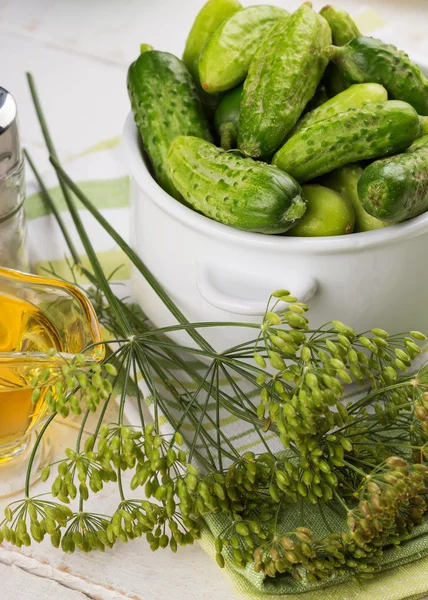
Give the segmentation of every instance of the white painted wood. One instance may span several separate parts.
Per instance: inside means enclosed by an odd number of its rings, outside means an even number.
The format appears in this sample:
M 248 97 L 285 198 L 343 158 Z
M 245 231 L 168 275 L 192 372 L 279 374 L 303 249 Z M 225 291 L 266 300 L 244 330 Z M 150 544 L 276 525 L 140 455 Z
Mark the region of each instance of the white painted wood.
M 88 595 L 75 590 L 67 585 L 63 585 L 52 579 L 46 577 L 42 574 L 34 575 L 28 572 L 16 563 L 11 563 L 3 562 L 0 553 L 0 576 L 2 583 L 1 597 L 7 600 L 18 597 L 22 600 L 45 600 L 45 598 L 50 596 L 62 600 L 87 600 Z
M 19 104 L 22 138 L 43 172 L 49 167 L 41 135 L 30 100 L 24 71 L 33 71 L 59 153 L 66 160 L 103 140 L 120 135 L 124 119 L 129 107 L 125 84 L 127 65 L 136 56 L 140 42 L 150 42 L 158 48 L 181 53 L 190 24 L 203 0 L 29 0 L 0 0 L 0 85 L 10 89 L 16 96 Z M 123 600 L 232 600 L 235 596 L 218 569 L 198 546 L 182 549 L 175 555 L 167 551 L 152 552 L 143 539 L 104 553 L 64 555 L 46 543 L 17 551 L 6 544 L 0 545 L 0 600 L 43 600 L 50 597 L 60 600 Z M 383 14 L 388 23 L 385 35 L 389 40 L 400 40 L 400 45 L 408 51 L 426 54 L 428 50 L 426 31 L 428 0 L 413 0 L 403 4 L 401 0 L 374 0 L 365 4 Z M 74 434 L 73 426 L 57 423 L 52 430 L 53 454 L 59 458 L 64 448 L 73 444 Z M 107 488 L 100 496 L 107 512 L 117 503 L 113 488 Z M 356 0 L 338 0 L 340 5 L 355 12 L 364 6 Z M 275 4 L 291 9 L 300 4 L 300 0 L 273 0 Z M 47 489 L 47 485 L 38 484 L 33 492 L 39 493 Z M 314 6 L 319 8 L 326 2 L 315 0 Z M 247 0 L 245 4 L 258 4 L 261 0 Z M 7 502 L 1 501 L 0 512 Z

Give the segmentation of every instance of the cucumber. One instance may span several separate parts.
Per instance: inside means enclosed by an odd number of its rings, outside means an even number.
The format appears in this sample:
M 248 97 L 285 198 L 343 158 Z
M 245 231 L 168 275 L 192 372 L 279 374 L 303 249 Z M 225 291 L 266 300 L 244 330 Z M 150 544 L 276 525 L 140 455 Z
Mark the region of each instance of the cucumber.
M 290 134 L 292 135 L 303 128 L 309 127 L 315 123 L 346 111 L 351 108 L 357 108 L 370 103 L 386 102 L 388 98 L 385 88 L 381 85 L 368 83 L 369 84 L 356 84 L 332 98 L 317 108 L 310 112 L 305 114 L 298 122 Z
M 362 36 L 350 41 L 346 46 L 339 47 L 335 46 L 328 46 L 325 51 L 327 55 L 338 67 L 343 76 L 355 83 L 374 82 L 381 84 L 387 89 L 390 98 L 405 101 L 412 105 L 419 114 L 428 116 L 428 80 L 417 65 L 411 62 L 407 54 L 399 50 L 394 46 L 388 45 L 377 39 Z
M 366 212 L 362 205 L 358 195 L 357 184 L 363 173 L 363 168 L 357 164 L 342 167 L 323 177 L 322 184 L 336 191 L 352 205 L 355 215 L 355 222 L 354 233 L 363 232 L 387 227 L 388 223 L 383 222 Z
M 320 10 L 320 14 L 327 20 L 332 32 L 332 42 L 337 46 L 343 46 L 353 39 L 362 36 L 357 26 L 349 14 L 345 11 L 337 7 L 330 5 L 328 5 Z
M 347 12 L 335 6 L 327 5 L 319 12 L 328 22 L 332 32 L 333 43 L 337 46 L 343 46 L 355 38 L 360 36 L 361 34 L 356 24 Z M 323 79 L 329 96 L 332 97 L 340 93 L 349 87 L 352 82 L 347 81 L 342 75 L 334 64 L 330 63 L 327 68 Z
M 366 168 L 358 184 L 358 193 L 362 204 L 366 211 L 375 217 L 389 223 L 398 223 L 419 215 L 428 210 L 428 134 L 416 141 L 405 153 L 390 158 L 374 162 Z
M 242 94 L 242 84 L 226 94 L 221 101 L 215 113 L 215 124 L 216 130 L 220 139 L 220 146 L 225 150 L 236 148 L 238 133 L 240 110 L 240 106 Z
M 135 120 L 140 132 L 145 150 L 151 163 L 157 181 L 163 189 L 177 199 L 181 200 L 181 196 L 173 184 L 166 169 L 166 157 L 171 143 L 178 135 L 191 135 L 211 141 L 211 136 L 197 92 L 196 87 L 189 72 L 183 63 L 172 54 L 156 51 L 145 51 L 130 67 L 128 73 L 128 89 Z
M 384 103 L 368 104 L 362 107 L 349 109 L 342 113 L 334 115 L 300 130 L 286 142 L 284 146 L 276 153 L 273 159 L 274 164 L 291 175 L 300 182 L 304 182 L 350 163 L 376 158 L 404 151 L 409 146 L 422 134 L 422 118 L 418 115 L 413 107 L 402 101 L 389 101 Z
M 167 159 L 168 168 L 173 182 L 190 206 L 210 218 L 239 229 L 269 234 L 284 233 L 301 218 L 306 209 L 306 201 L 301 188 L 295 180 L 275 167 L 227 152 L 199 138 L 182 136 L 175 139 L 170 148 Z
M 260 42 L 278 20 L 288 16 L 288 12 L 278 7 L 265 5 L 247 7 L 235 13 L 218 26 L 209 39 L 200 57 L 199 64 L 199 75 L 201 84 L 204 90 L 209 93 L 217 93 L 229 90 L 235 87 L 245 79 L 250 64 Z
M 297 225 L 288 231 L 289 236 L 312 237 L 343 235 L 352 233 L 354 228 L 355 217 L 352 205 L 338 193 L 326 187 L 319 185 L 306 185 L 302 187 L 307 200 L 307 208 L 306 212 Z
M 296 12 L 276 24 L 259 47 L 250 65 L 248 75 L 245 81 L 241 106 L 241 112 L 238 141 L 239 148 L 245 155 L 257 158 L 262 157 L 270 157 L 281 144 L 300 116 L 315 92 L 327 65 L 322 49 L 331 41 L 331 31 L 325 19 L 319 15 L 307 4 L 303 4 Z
M 141 43 L 140 46 L 140 54 L 142 54 L 145 52 L 154 50 L 154 47 L 151 45 L 147 43 Z
M 182 59 L 195 81 L 199 82 L 199 62 L 200 56 L 211 35 L 220 24 L 242 8 L 242 6 L 238 0 L 208 0 L 196 17 L 187 39 Z

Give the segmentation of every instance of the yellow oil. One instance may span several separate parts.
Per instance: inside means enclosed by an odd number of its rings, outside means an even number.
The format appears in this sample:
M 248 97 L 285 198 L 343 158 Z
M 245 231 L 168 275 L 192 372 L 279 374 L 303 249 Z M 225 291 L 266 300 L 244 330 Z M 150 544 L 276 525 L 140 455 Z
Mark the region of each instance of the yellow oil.
M 32 357 L 31 353 L 43 353 L 52 348 L 63 351 L 60 337 L 54 326 L 38 308 L 29 302 L 21 298 L 0 294 L 0 462 L 12 453 L 14 445 L 18 448 L 32 427 L 41 420 L 46 411 L 46 404 L 44 400 L 46 389 L 42 390 L 39 401 L 33 405 L 32 398 L 31 379 L 48 365 L 52 363 L 52 359 Z M 6 355 L 3 353 L 24 353 L 31 354 L 21 355 Z

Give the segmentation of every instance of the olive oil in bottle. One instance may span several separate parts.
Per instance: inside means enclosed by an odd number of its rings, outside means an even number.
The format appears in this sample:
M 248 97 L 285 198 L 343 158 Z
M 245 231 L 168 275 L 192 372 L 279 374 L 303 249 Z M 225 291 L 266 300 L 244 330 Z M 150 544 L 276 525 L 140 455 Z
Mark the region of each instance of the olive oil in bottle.
M 42 355 L 52 348 L 62 351 L 62 346 L 60 336 L 53 325 L 39 309 L 25 299 L 0 293 L 0 463 L 5 456 L 11 457 L 15 445 L 18 452 L 29 431 L 42 419 L 46 412 L 46 404 L 44 400 L 46 388 L 42 392 L 38 401 L 33 404 L 31 381 L 35 375 L 48 368 L 58 366 L 58 359 Z

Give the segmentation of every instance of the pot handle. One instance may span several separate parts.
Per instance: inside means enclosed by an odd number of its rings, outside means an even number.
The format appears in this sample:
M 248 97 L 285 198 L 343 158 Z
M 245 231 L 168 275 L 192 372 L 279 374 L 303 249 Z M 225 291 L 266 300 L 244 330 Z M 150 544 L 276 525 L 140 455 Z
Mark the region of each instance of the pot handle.
M 302 302 L 306 302 L 313 297 L 319 287 L 316 279 L 309 275 L 292 275 L 291 280 L 287 275 L 267 274 L 262 278 L 254 273 L 237 271 L 225 265 L 210 263 L 198 263 L 198 271 L 197 286 L 202 297 L 210 304 L 215 307 L 228 312 L 254 316 L 261 316 L 265 315 L 267 300 L 272 292 L 283 287 L 285 282 L 292 295 L 296 297 Z M 278 303 L 276 312 L 284 308 L 284 303 Z M 282 285 L 278 280 L 282 280 Z

